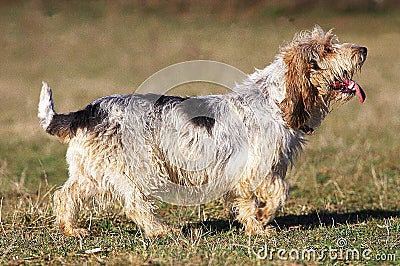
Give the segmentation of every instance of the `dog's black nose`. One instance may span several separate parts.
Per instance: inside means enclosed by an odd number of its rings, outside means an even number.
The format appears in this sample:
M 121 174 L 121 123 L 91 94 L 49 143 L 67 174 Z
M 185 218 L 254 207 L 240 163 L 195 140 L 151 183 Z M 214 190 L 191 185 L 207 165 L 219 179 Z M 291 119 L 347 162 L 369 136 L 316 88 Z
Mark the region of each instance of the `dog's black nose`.
M 367 55 L 367 48 L 365 47 L 360 47 L 359 50 L 362 54 L 364 57 L 365 59 Z

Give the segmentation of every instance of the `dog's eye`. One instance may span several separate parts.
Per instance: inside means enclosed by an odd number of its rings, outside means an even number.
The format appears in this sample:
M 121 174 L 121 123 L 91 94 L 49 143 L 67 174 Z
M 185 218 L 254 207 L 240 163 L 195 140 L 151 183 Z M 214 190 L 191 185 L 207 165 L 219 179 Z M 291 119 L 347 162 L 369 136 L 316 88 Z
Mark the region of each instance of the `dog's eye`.
M 334 48 L 332 46 L 329 46 L 325 47 L 326 54 L 327 53 L 333 53 L 334 52 Z
M 320 68 L 315 60 L 311 60 L 310 62 L 311 66 L 311 69 L 315 70 L 319 70 L 322 68 Z

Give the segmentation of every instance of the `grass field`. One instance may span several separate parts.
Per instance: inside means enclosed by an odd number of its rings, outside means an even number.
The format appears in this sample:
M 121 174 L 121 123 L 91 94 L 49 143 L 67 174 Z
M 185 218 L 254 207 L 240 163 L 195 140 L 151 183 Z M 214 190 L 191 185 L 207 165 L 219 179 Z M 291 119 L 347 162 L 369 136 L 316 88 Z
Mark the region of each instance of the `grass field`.
M 77 2 L 28 1 L 0 4 L 0 131 L 0 264 L 127 264 L 196 265 L 335 264 L 400 264 L 400 258 L 400 106 L 400 48 L 400 10 L 374 12 L 341 12 L 301 11 L 288 14 L 279 9 L 253 9 L 239 14 L 236 9 L 207 15 L 206 11 L 182 11 L 135 7 L 134 5 L 89 1 Z M 230 223 L 223 211 L 221 202 L 214 202 L 198 207 L 178 207 L 160 203 L 159 215 L 165 221 L 182 229 L 182 235 L 154 240 L 144 238 L 133 223 L 129 222 L 116 208 L 100 214 L 83 212 L 79 224 L 91 228 L 92 236 L 82 240 L 64 237 L 53 227 L 52 204 L 51 198 L 55 188 L 66 180 L 67 172 L 64 158 L 66 147 L 40 130 L 36 116 L 41 80 L 47 80 L 53 88 L 57 112 L 66 112 L 80 108 L 95 98 L 114 93 L 131 93 L 150 75 L 171 64 L 194 59 L 207 59 L 227 63 L 249 73 L 270 63 L 281 43 L 290 40 L 298 30 L 311 29 L 315 23 L 326 29 L 334 28 L 341 42 L 354 42 L 368 47 L 369 55 L 362 72 L 355 78 L 367 93 L 367 101 L 361 106 L 355 100 L 333 113 L 309 140 L 304 152 L 287 176 L 291 189 L 290 199 L 274 221 L 277 230 L 266 237 L 247 237 L 236 223 Z M 215 93 L 215 89 L 188 88 L 182 93 Z M 316 257 L 310 259 L 301 252 L 315 249 Z

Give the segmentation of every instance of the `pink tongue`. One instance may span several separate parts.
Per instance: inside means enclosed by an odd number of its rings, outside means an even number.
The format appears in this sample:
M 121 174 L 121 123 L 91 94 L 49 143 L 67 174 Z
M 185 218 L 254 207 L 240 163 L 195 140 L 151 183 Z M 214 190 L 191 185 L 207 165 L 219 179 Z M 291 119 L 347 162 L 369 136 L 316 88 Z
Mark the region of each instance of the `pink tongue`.
M 349 89 L 354 90 L 355 90 L 361 104 L 365 101 L 366 97 L 366 95 L 364 91 L 362 89 L 355 81 L 346 79 L 345 82 L 345 83 Z
M 366 94 L 365 93 L 360 86 L 356 83 L 355 84 L 354 88 L 356 89 L 356 93 L 359 98 L 360 104 L 361 104 L 365 101 L 366 97 Z

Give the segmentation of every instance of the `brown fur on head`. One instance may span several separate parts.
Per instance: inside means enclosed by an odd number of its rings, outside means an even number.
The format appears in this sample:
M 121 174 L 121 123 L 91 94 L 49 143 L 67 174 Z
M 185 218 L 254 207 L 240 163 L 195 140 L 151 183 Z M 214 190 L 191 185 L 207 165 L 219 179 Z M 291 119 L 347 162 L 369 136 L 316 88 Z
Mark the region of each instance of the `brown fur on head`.
M 330 111 L 334 106 L 343 104 L 349 100 L 357 93 L 362 103 L 365 99 L 365 95 L 361 88 L 351 79 L 355 72 L 360 70 L 362 65 L 366 58 L 367 48 L 352 44 L 337 44 L 332 42 L 338 39 L 331 31 L 325 33 L 318 25 L 310 32 L 303 32 L 295 36 L 294 40 L 281 49 L 283 62 L 285 63 L 287 70 L 285 74 L 286 84 L 286 96 L 284 101 L 280 105 L 286 121 L 291 128 L 297 129 L 312 126 L 310 120 L 319 120 L 323 119 L 324 114 Z M 323 117 L 312 117 L 316 115 Z

